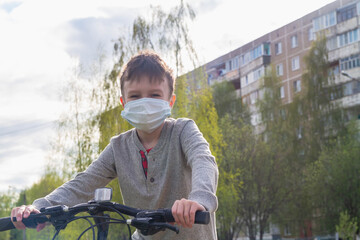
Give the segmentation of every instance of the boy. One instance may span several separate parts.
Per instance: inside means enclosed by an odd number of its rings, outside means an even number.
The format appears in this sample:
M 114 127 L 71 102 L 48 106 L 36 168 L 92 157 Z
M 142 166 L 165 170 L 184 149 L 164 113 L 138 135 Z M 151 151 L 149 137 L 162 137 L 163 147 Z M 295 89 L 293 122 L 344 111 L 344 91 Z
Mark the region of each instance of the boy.
M 16 216 L 18 221 L 13 224 L 18 228 L 26 228 L 20 220 L 29 216 L 30 212 L 37 212 L 39 208 L 54 205 L 66 205 L 71 206 L 91 199 L 95 189 L 106 185 L 114 178 L 118 178 L 120 187 L 125 205 L 145 209 L 171 208 L 175 221 L 181 227 L 178 235 L 171 231 L 160 232 L 152 236 L 143 236 L 136 231 L 132 237 L 134 239 L 216 239 L 215 212 L 217 205 L 216 191 L 218 176 L 218 169 L 214 158 L 211 154 L 208 144 L 193 121 L 189 119 L 176 119 L 167 118 L 175 102 L 174 87 L 174 80 L 172 72 L 166 64 L 157 54 L 150 52 L 142 52 L 131 59 L 124 68 L 120 78 L 122 95 L 120 100 L 124 108 L 121 114 L 134 128 L 111 139 L 110 143 L 100 155 L 98 159 L 91 164 L 85 172 L 79 174 L 72 180 L 63 185 L 44 198 L 35 200 L 33 205 L 14 208 L 10 217 Z M 193 225 L 196 210 L 208 210 L 211 214 L 211 219 L 209 225 Z M 42 229 L 45 225 L 38 225 L 38 231 Z

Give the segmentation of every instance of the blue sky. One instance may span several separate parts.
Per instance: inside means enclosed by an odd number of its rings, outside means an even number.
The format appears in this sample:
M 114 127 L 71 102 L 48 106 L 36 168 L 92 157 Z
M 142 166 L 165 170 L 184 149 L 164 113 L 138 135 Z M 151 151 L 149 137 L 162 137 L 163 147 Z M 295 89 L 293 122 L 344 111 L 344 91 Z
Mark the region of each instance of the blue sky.
M 66 108 L 59 98 L 60 93 L 74 58 L 78 60 L 86 66 L 96 58 L 98 46 L 102 46 L 110 67 L 113 41 L 130 25 L 136 16 L 147 14 L 150 1 L 142 0 L 125 1 L 111 0 L 98 1 L 86 0 L 0 0 L 0 191 L 6 191 L 10 185 L 18 190 L 27 187 L 39 179 L 44 170 L 50 148 L 49 143 L 54 137 L 54 123 Z M 330 0 L 306 0 L 300 1 L 278 0 L 255 0 L 251 1 L 239 0 L 195 0 L 190 1 L 198 16 L 190 27 L 191 36 L 202 64 L 207 62 L 292 21 L 331 2 Z M 180 1 L 171 0 L 153 0 L 151 5 L 161 5 L 165 10 L 175 5 Z

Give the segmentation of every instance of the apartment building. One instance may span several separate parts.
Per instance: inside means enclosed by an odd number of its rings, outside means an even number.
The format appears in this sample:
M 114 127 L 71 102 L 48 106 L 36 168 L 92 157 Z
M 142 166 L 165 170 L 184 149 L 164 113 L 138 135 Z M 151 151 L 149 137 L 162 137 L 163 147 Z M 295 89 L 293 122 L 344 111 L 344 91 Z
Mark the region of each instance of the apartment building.
M 326 35 L 329 54 L 329 59 L 331 63 L 331 70 L 335 77 L 336 84 L 343 89 L 343 94 L 339 100 L 347 111 L 349 119 L 360 118 L 360 0 L 337 0 L 329 4 L 263 36 L 205 64 L 205 68 L 208 75 L 208 83 L 211 85 L 217 82 L 226 81 L 233 83 L 238 96 L 242 98 L 243 102 L 249 104 L 252 115 L 252 124 L 256 126 L 260 123 L 260 116 L 257 112 L 255 105 L 256 101 L 261 97 L 260 84 L 265 72 L 265 68 L 271 64 L 276 68 L 276 74 L 281 78 L 280 94 L 284 104 L 291 102 L 294 96 L 303 90 L 301 79 L 305 66 L 303 58 L 308 52 L 312 43 L 320 33 Z

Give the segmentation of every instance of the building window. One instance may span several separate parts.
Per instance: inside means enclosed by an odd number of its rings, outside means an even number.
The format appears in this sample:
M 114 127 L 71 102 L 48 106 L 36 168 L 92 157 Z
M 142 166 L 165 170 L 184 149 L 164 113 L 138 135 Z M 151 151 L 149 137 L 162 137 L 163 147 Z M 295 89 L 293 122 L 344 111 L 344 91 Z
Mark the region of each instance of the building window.
M 245 53 L 246 54 L 241 55 L 240 60 L 240 65 L 242 66 L 254 60 L 259 57 L 263 56 L 264 55 L 270 55 L 269 43 L 265 43 L 256 47 L 250 51 Z
M 292 58 L 291 63 L 292 61 L 292 71 L 298 70 L 300 67 L 300 65 L 299 56 L 295 56 L 297 57 Z
M 353 82 L 349 82 L 345 84 L 344 83 L 343 90 L 343 96 L 348 96 L 353 94 Z
M 313 20 L 314 31 L 316 32 L 320 30 L 328 28 L 332 26 L 336 25 L 336 11 L 334 11 L 330 13 L 322 16 Z
M 333 38 L 328 38 L 327 41 L 327 48 L 329 51 L 333 50 L 337 48 L 337 37 L 331 37 Z
M 261 123 L 261 114 L 252 114 L 251 117 L 251 123 L 254 127 L 255 126 Z
M 314 29 L 312 26 L 308 31 L 308 40 L 311 41 L 315 40 L 316 38 L 315 31 L 314 33 Z
M 232 70 L 240 68 L 239 67 L 239 59 L 240 58 L 237 57 L 233 58 L 230 62 L 231 69 L 229 70 Z
M 227 71 L 231 71 L 239 68 L 239 59 L 240 58 L 236 57 L 232 59 L 231 60 L 226 62 L 226 69 Z
M 282 53 L 282 46 L 281 42 L 277 42 L 279 43 L 275 43 L 275 54 L 278 55 Z
M 339 65 L 335 65 L 335 66 L 330 67 L 328 75 L 331 76 L 336 76 L 340 74 L 339 67 Z
M 254 81 L 255 81 L 261 78 L 264 74 L 264 68 L 263 67 L 256 69 L 253 73 L 254 77 Z
M 231 69 L 231 61 L 227 61 L 225 64 L 225 67 L 226 71 L 230 71 Z
M 340 35 L 337 36 L 338 44 L 339 47 L 345 46 L 345 45 L 353 43 L 358 41 L 359 39 L 359 29 L 354 29 L 356 30 L 349 31 Z
M 283 76 L 283 64 L 281 63 L 279 64 L 277 64 L 276 67 L 276 72 L 277 76 Z
M 337 15 L 337 22 L 339 23 L 345 21 L 354 17 L 356 17 L 356 5 L 354 4 L 351 5 L 338 10 Z
M 263 53 L 264 51 L 263 55 L 270 56 L 271 55 L 270 48 L 270 43 L 264 43 L 263 46 Z
M 225 75 L 227 71 L 225 70 L 227 69 L 219 69 L 218 71 L 218 75 L 221 76 Z
M 294 48 L 298 46 L 298 39 L 297 35 L 293 35 L 291 38 L 291 48 Z
M 280 89 L 280 97 L 281 99 L 285 98 L 285 93 L 284 86 L 281 86 Z
M 357 55 L 351 55 L 350 57 L 344 58 L 340 60 L 340 69 L 342 70 L 346 70 L 358 67 L 360 67 L 360 54 L 355 54 Z
M 301 80 L 297 80 L 293 82 L 294 86 L 294 92 L 300 92 L 301 90 Z
M 258 90 L 255 91 L 250 94 L 250 104 L 255 104 L 258 98 Z

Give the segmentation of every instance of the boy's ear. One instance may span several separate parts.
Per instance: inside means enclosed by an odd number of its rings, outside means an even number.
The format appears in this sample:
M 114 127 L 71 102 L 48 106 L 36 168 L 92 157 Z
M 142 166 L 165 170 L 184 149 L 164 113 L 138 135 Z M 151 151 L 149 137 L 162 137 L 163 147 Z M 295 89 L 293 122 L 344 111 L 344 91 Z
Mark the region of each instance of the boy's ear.
M 173 94 L 170 99 L 170 107 L 172 108 L 176 100 L 176 96 L 177 95 Z
M 120 101 L 123 107 L 124 107 L 125 104 L 124 101 L 123 97 L 121 95 L 120 100 Z

